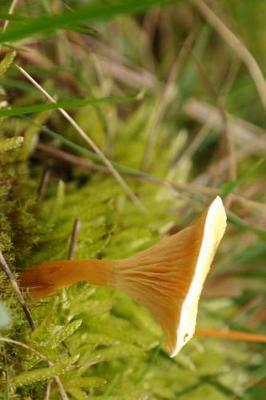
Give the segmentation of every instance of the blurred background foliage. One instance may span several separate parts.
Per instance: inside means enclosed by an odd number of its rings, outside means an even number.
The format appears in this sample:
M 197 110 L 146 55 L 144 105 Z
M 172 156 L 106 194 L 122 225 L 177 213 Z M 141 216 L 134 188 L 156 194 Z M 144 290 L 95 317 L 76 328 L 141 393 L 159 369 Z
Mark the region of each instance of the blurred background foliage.
M 104 1 L 18 0 L 10 17 L 10 1 L 1 1 L 1 16 L 5 33 L 0 35 L 1 49 L 0 74 L 0 248 L 16 276 L 24 268 L 47 260 L 67 258 L 74 220 L 79 217 L 81 223 L 75 254 L 75 258 L 123 258 L 147 247 L 165 235 L 176 232 L 195 218 L 216 194 L 223 195 L 228 209 L 229 225 L 201 300 L 198 326 L 261 333 L 266 329 L 265 302 L 266 209 L 265 178 L 265 107 L 251 75 L 232 44 L 224 39 L 202 14 L 198 6 L 202 1 Z M 265 346 L 258 343 L 231 342 L 207 338 L 194 338 L 175 359 L 170 359 L 164 351 L 162 333 L 147 311 L 121 293 L 80 283 L 49 298 L 37 302 L 25 294 L 36 325 L 35 332 L 31 331 L 9 282 L 1 271 L 0 280 L 0 391 L 2 399 L 146 399 L 229 400 L 233 399 L 264 400 L 266 396 Z M 264 0 L 213 1 L 205 3 L 243 42 L 253 55 L 265 75 L 266 4 Z M 78 124 L 113 163 L 149 212 L 145 214 L 132 202 L 101 161 L 65 119 L 21 73 L 15 64 L 20 65 L 65 107 Z

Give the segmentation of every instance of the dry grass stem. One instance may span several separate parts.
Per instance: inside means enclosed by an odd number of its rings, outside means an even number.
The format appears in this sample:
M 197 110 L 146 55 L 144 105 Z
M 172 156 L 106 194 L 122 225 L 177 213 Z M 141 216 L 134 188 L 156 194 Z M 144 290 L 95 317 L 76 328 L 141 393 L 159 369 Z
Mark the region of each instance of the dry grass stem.
M 205 3 L 203 0 L 192 0 L 192 2 L 208 22 L 212 26 L 214 30 L 216 30 L 226 43 L 227 43 L 246 66 L 254 82 L 262 104 L 265 110 L 266 108 L 266 85 L 264 76 L 258 64 L 253 56 L 250 52 L 238 38 Z
M 37 202 L 40 202 L 42 199 L 46 190 L 50 177 L 50 171 L 49 169 L 45 167 L 42 174 L 39 186 L 37 190 Z
M 36 146 L 36 150 L 42 152 L 51 157 L 56 159 L 61 160 L 67 163 L 78 166 L 86 170 L 91 171 L 96 171 L 101 173 L 108 174 L 110 173 L 106 166 L 99 165 L 94 163 L 88 160 L 67 152 L 53 147 L 45 143 L 39 142 Z
M 212 121 L 210 117 L 209 117 L 204 123 L 200 129 L 195 136 L 195 137 L 191 142 L 182 152 L 182 153 L 177 162 L 177 164 L 180 163 L 185 159 L 193 157 L 194 153 L 196 152 L 200 145 L 208 135 L 212 127 Z
M 220 193 L 220 189 L 205 186 L 195 183 L 175 183 L 168 180 L 164 180 L 148 174 L 142 175 L 136 175 L 130 174 L 127 178 L 138 180 L 143 182 L 161 186 L 168 188 L 175 196 L 178 191 L 181 194 L 185 192 L 193 194 L 195 193 L 199 193 L 207 197 L 214 197 Z M 110 174 L 110 171 L 106 167 L 95 164 L 88 160 L 72 154 L 62 150 L 60 150 L 46 144 L 39 142 L 35 148 L 51 157 L 79 167 L 89 171 L 95 171 L 106 174 Z M 250 200 L 243 196 L 232 194 L 233 199 L 247 208 L 256 209 L 266 209 L 266 205 L 265 204 Z
M 151 90 L 156 88 L 159 84 L 159 82 L 155 74 L 154 74 L 147 69 L 139 66 L 133 65 L 131 60 L 120 52 L 115 49 L 111 46 L 104 43 L 100 40 L 94 38 L 90 38 L 90 43 L 95 51 L 97 50 L 97 56 L 101 63 L 104 72 L 110 77 L 114 78 L 120 82 L 124 83 L 128 86 L 136 88 L 139 90 L 140 87 L 144 89 Z M 82 48 L 86 57 L 88 52 L 88 44 L 78 36 L 79 44 Z M 70 34 L 72 39 L 73 35 L 74 34 Z M 77 35 L 74 37 L 77 38 Z
M 13 0 L 11 3 L 10 8 L 9 6 L 8 14 L 11 15 L 12 15 L 17 4 L 18 0 Z M 7 19 L 4 23 L 3 28 L 3 32 L 5 32 L 8 26 L 10 21 L 8 20 Z
M 54 366 L 54 363 L 52 362 L 44 355 L 37 350 L 31 347 L 26 344 L 19 341 L 3 337 L 0 337 L 0 341 L 16 345 L 30 351 L 36 355 L 44 361 L 50 366 Z M 69 399 L 66 393 L 60 378 L 59 377 L 55 377 L 54 379 L 58 388 L 61 399 L 62 400 L 69 400 Z
M 51 385 L 51 381 L 50 380 L 47 384 L 45 392 L 44 399 L 42 400 L 50 400 Z
M 190 98 L 185 104 L 183 108 L 183 112 L 189 117 L 194 119 L 204 124 L 208 119 L 212 123 L 212 127 L 220 131 L 222 128 L 222 123 L 221 116 L 217 108 L 194 98 Z M 230 130 L 231 134 L 237 144 L 249 143 L 255 140 L 260 140 L 259 135 L 266 135 L 266 130 L 241 119 L 228 115 L 228 129 Z M 261 141 L 264 141 L 263 137 Z
M 55 382 L 57 386 L 61 400 L 69 400 L 68 396 L 65 390 L 61 380 L 58 375 L 54 379 Z
M 70 244 L 68 252 L 68 259 L 71 260 L 74 258 L 75 254 L 76 247 L 77 245 L 77 241 L 80 229 L 80 219 L 78 218 L 76 218 L 73 225 L 71 236 Z
M 129 59 L 109 45 L 107 45 L 100 41 L 94 38 L 89 38 L 90 49 L 97 54 L 97 58 L 101 65 L 103 72 L 110 77 L 131 87 L 139 90 L 140 87 L 147 90 L 152 90 L 160 85 L 154 74 L 148 70 L 140 67 L 133 66 Z M 67 36 L 71 42 L 71 43 L 74 48 L 75 52 L 82 61 L 88 62 L 88 41 L 83 39 L 80 35 L 72 32 L 68 32 Z
M 231 138 L 235 145 L 239 146 L 239 149 L 234 151 L 234 155 L 235 161 L 239 161 L 244 158 L 255 153 L 264 153 L 266 148 L 265 138 L 266 131 L 250 123 L 235 117 L 228 115 L 227 117 L 228 131 L 230 131 Z M 208 120 L 214 129 L 220 131 L 223 129 L 223 122 L 221 114 L 218 108 L 212 106 L 206 103 L 198 101 L 197 99 L 190 99 L 183 108 L 184 114 L 191 118 L 196 120 L 199 122 L 205 124 Z M 220 175 L 224 173 L 228 167 L 229 155 L 211 166 Z M 196 182 L 206 183 L 209 179 L 209 173 L 205 172 L 197 177 Z
M 173 100 L 176 95 L 177 91 L 176 82 L 178 74 L 188 54 L 188 50 L 191 45 L 195 35 L 191 33 L 184 42 L 178 55 L 178 56 L 171 69 L 166 83 L 163 89 L 161 94 L 158 98 L 157 104 L 154 106 L 153 111 L 150 117 L 148 122 L 147 135 L 147 143 L 144 150 L 144 154 L 142 162 L 142 166 L 144 170 L 148 169 L 152 161 L 153 151 L 156 144 L 157 139 L 158 135 L 158 126 L 164 115 L 168 107 Z
M 85 132 L 67 112 L 63 108 L 58 108 L 59 111 L 64 117 L 73 127 L 79 135 L 79 136 L 83 138 L 86 143 L 91 147 L 110 171 L 111 174 L 125 191 L 134 204 L 144 213 L 146 209 L 140 200 L 130 188 L 116 169 L 115 169 L 110 161 L 98 147 L 90 138 Z M 56 100 L 30 75 L 28 73 L 25 69 L 17 65 L 16 66 L 19 70 L 43 95 L 52 103 L 56 104 Z
M 0 263 L 3 271 L 4 271 L 8 278 L 14 290 L 24 312 L 27 320 L 28 321 L 31 328 L 33 330 L 35 329 L 35 325 L 30 311 L 27 305 L 14 275 L 8 265 L 1 251 L 0 252 Z
M 227 146 L 228 158 L 228 179 L 232 180 L 236 179 L 237 175 L 237 165 L 235 155 L 235 151 L 234 147 L 228 127 L 227 115 L 222 105 L 219 96 L 221 95 L 216 90 L 211 82 L 205 69 L 200 61 L 191 50 L 191 57 L 192 57 L 205 85 L 207 90 L 214 101 L 221 118 L 221 132 L 225 141 Z M 231 195 L 227 202 L 228 207 L 231 203 Z
M 51 69 L 55 67 L 54 63 L 47 57 L 46 56 L 42 54 L 35 48 L 31 45 L 28 45 L 21 48 L 20 49 L 20 59 L 24 60 L 28 63 L 32 65 L 32 64 L 46 69 Z
M 155 88 L 157 84 L 156 80 L 152 74 L 148 71 L 143 69 L 134 69 L 110 59 L 107 57 L 98 54 L 97 56 L 100 60 L 103 71 L 113 78 L 133 88 L 139 89 L 140 87 L 144 89 L 148 89 L 150 90 Z

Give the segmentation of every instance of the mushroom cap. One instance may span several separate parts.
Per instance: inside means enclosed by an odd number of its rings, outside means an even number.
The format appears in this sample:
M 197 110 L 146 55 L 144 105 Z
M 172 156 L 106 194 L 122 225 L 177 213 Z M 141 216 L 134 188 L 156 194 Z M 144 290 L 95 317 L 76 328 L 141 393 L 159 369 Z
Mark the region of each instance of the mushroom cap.
M 226 215 L 222 201 L 220 197 L 216 197 L 209 207 L 203 214 L 196 224 L 190 226 L 171 236 L 165 238 L 152 247 L 127 259 L 118 261 L 117 278 L 113 285 L 126 291 L 133 299 L 147 307 L 160 324 L 166 336 L 166 348 L 173 358 L 191 338 L 194 334 L 195 330 L 199 299 L 203 285 L 214 257 L 215 253 L 224 233 L 226 226 Z
M 186 296 L 183 301 L 176 333 L 176 343 L 171 355 L 173 358 L 191 338 L 194 334 L 198 309 L 198 303 L 206 277 L 210 268 L 218 246 L 224 234 L 226 226 L 226 215 L 222 201 L 220 197 L 217 197 L 211 204 L 206 213 L 200 219 L 198 223 L 195 227 L 203 226 L 203 232 L 199 251 L 193 274 Z

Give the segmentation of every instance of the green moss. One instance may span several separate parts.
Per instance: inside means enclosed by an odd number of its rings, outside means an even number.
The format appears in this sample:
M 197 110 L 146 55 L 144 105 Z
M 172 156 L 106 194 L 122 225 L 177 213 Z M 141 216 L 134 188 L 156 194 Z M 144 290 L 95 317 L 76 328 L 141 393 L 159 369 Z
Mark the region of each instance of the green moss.
M 55 65 L 48 71 L 40 65 L 27 64 L 26 69 L 59 99 L 94 96 L 117 95 L 130 96 L 145 87 L 147 91 L 143 99 L 127 104 L 100 104 L 71 110 L 71 114 L 110 159 L 127 167 L 134 168 L 176 183 L 196 179 L 196 185 L 174 192 L 163 186 L 152 185 L 147 177 L 140 180 L 124 177 L 149 211 L 145 214 L 139 211 L 111 176 L 86 170 L 36 151 L 37 139 L 61 150 L 81 154 L 76 147 L 67 145 L 63 138 L 85 147 L 84 142 L 57 111 L 1 120 L 0 161 L 0 248 L 17 278 L 24 268 L 46 261 L 67 258 L 73 224 L 76 218 L 80 219 L 81 225 L 74 258 L 124 258 L 146 248 L 163 236 L 182 227 L 202 210 L 202 204 L 194 200 L 203 199 L 208 201 L 197 188 L 197 183 L 224 188 L 227 179 L 208 169 L 212 159 L 221 159 L 227 155 L 213 145 L 213 153 L 201 151 L 211 138 L 206 134 L 195 149 L 187 152 L 186 147 L 198 139 L 199 126 L 188 117 L 181 116 L 183 101 L 193 96 L 206 101 L 206 87 L 189 55 L 175 77 L 169 73 L 169 64 L 176 66 L 176 43 L 182 45 L 185 37 L 196 28 L 201 33 L 193 46 L 194 54 L 215 82 L 214 88 L 224 85 L 222 78 L 225 73 L 215 61 L 222 59 L 227 63 L 230 57 L 222 51 L 222 43 L 214 42 L 190 7 L 183 3 L 181 7 L 145 14 L 144 18 L 120 17 L 103 25 L 97 25 L 96 40 L 83 36 L 79 44 L 63 31 L 47 40 L 34 41 L 32 49 Z M 247 396 L 251 400 L 261 395 L 263 389 L 250 386 L 250 382 L 259 382 L 265 374 L 262 346 L 230 343 L 207 338 L 193 339 L 174 360 L 164 352 L 162 331 L 148 312 L 121 292 L 80 283 L 51 297 L 35 300 L 24 294 L 37 328 L 32 332 L 14 293 L 4 274 L 0 271 L 0 299 L 8 311 L 11 323 L 1 328 L 0 347 L 0 399 L 43 399 L 47 384 L 58 374 L 70 399 L 132 400 L 199 399 L 222 400 Z M 247 224 L 225 238 L 213 275 L 214 289 L 209 298 L 201 301 L 198 325 L 263 330 L 264 324 L 261 315 L 265 289 L 261 279 L 265 246 L 262 238 L 256 243 Z M 12 104 L 25 106 L 40 102 L 40 94 L 11 67 L 15 53 L 8 51 L 0 63 L 1 97 Z M 232 92 L 226 100 L 231 111 L 254 122 L 263 121 L 256 92 L 243 67 L 232 85 Z M 264 168 L 262 164 L 250 181 L 240 181 L 243 194 L 259 190 L 263 186 Z M 242 204 L 239 214 L 248 221 L 261 216 L 253 201 L 251 209 Z M 166 81 L 173 86 L 165 111 L 157 120 L 157 111 L 164 99 Z M 49 168 L 50 178 L 41 200 L 37 193 L 43 171 Z M 48 10 L 53 1 L 35 3 L 34 15 Z M 239 277 L 246 275 L 245 264 L 252 272 L 253 280 L 240 281 Z M 22 1 L 17 16 L 29 14 L 28 6 Z M 50 400 L 60 399 L 57 387 L 53 382 Z M 249 169 L 254 160 L 247 155 L 242 162 L 244 168 Z M 25 343 L 27 347 L 2 341 L 3 337 Z M 41 129 L 42 124 L 59 133 L 53 136 Z M 265 199 L 264 192 L 254 199 L 263 203 Z M 242 2 L 241 15 L 250 9 Z M 228 65 L 230 80 L 236 72 Z M 152 156 L 146 166 L 147 149 Z M 220 133 L 216 131 L 215 144 L 220 140 Z M 147 34 L 155 22 L 155 33 Z M 260 49 L 262 38 L 253 48 Z M 219 280 L 219 272 L 228 276 Z M 15 14 L 12 24 L 19 24 Z M 92 49 L 95 55 L 87 54 L 87 49 Z M 155 140 L 149 149 L 150 136 Z M 253 31 L 252 23 L 245 32 Z M 68 2 L 74 9 L 77 2 Z M 78 31 L 84 27 L 70 26 Z M 109 51 L 109 35 L 112 39 Z
M 84 283 L 80 283 L 40 302 L 29 301 L 37 327 L 33 334 L 21 316 L 19 322 L 15 316 L 9 333 L 37 350 L 55 364 L 50 370 L 41 359 L 33 353 L 8 345 L 8 371 L 11 388 L 19 395 L 30 395 L 37 399 L 44 390 L 45 381 L 59 372 L 65 389 L 74 399 L 85 398 L 89 394 L 95 398 L 99 398 L 110 391 L 114 398 L 151 399 L 171 399 L 184 388 L 195 384 L 201 374 L 219 373 L 224 370 L 224 355 L 214 346 L 207 346 L 204 359 L 191 343 L 177 362 L 169 359 L 161 349 L 162 333 L 147 311 L 136 304 L 123 293 L 104 288 L 96 288 Z M 20 257 L 24 267 L 52 259 L 66 258 L 70 239 L 73 222 L 77 216 L 82 221 L 75 258 L 121 258 L 147 247 L 161 237 L 161 228 L 174 218 L 169 218 L 169 208 L 171 204 L 166 196 L 164 200 L 157 194 L 162 190 L 152 186 L 147 190 L 141 185 L 134 185 L 144 204 L 149 207 L 150 213 L 144 215 L 135 208 L 111 177 L 94 176 L 81 186 L 71 183 L 58 186 L 55 180 L 51 181 L 49 190 L 42 202 L 31 208 L 32 202 L 27 203 L 29 207 L 16 209 L 18 226 L 14 227 L 14 210 L 8 220 L 12 229 L 23 231 L 25 236 L 20 240 L 16 233 L 10 249 L 14 249 L 14 242 L 20 249 Z M 24 189 L 24 195 L 32 193 L 32 188 L 30 183 Z M 214 399 L 215 389 L 209 388 L 208 397 Z M 11 193 L 16 193 L 20 186 L 14 182 Z M 57 399 L 57 390 L 54 386 L 51 399 Z M 18 260 L 18 250 L 13 252 Z M 180 218 L 175 214 L 176 222 Z

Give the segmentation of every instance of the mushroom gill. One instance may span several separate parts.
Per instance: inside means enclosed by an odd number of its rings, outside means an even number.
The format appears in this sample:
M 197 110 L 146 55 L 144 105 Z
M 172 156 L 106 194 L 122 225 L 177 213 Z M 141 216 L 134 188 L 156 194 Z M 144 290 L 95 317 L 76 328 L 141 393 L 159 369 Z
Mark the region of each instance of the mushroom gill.
M 216 251 L 224 233 L 226 225 L 226 214 L 221 200 L 218 196 L 200 218 L 197 223 L 186 228 L 176 234 L 163 239 L 157 244 L 150 248 L 127 259 L 118 261 L 118 268 L 115 276 L 116 280 L 113 285 L 126 291 L 133 299 L 147 307 L 160 324 L 165 333 L 167 349 L 173 358 L 194 334 L 196 322 L 198 303 L 202 288 Z

